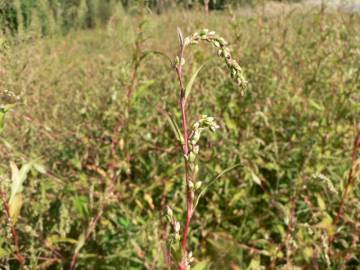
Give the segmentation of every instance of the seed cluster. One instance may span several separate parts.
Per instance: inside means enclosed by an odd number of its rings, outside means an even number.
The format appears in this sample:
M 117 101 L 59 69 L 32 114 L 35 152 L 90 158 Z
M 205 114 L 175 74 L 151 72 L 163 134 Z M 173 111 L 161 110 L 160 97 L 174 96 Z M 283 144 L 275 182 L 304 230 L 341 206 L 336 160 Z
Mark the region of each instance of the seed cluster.
M 166 216 L 168 220 L 172 227 L 173 231 L 172 236 L 173 240 L 178 241 L 180 240 L 180 231 L 181 227 L 180 224 L 175 218 L 173 214 L 173 210 L 168 206 L 166 208 Z
M 199 152 L 199 147 L 198 142 L 200 138 L 203 131 L 208 130 L 215 132 L 220 126 L 215 122 L 214 118 L 206 115 L 202 115 L 200 119 L 194 123 L 192 127 L 192 131 L 190 135 L 189 153 L 185 157 L 188 163 L 189 168 L 191 173 L 191 176 L 188 182 L 188 185 L 191 191 L 196 191 L 201 187 L 202 183 L 201 181 L 194 182 L 199 169 L 197 162 L 197 156 Z
M 201 41 L 206 41 L 213 45 L 214 47 L 218 48 L 218 56 L 224 58 L 225 61 L 231 73 L 231 76 L 238 85 L 245 89 L 248 83 L 245 77 L 242 69 L 236 60 L 231 56 L 230 49 L 228 46 L 228 42 L 223 38 L 217 35 L 214 31 L 209 31 L 208 29 L 204 29 L 200 32 L 196 32 L 191 36 L 184 38 L 184 46 L 186 46 L 199 43 Z
M 18 101 L 22 98 L 21 97 L 17 95 L 13 92 L 9 90 L 5 89 L 6 90 L 0 91 L 0 98 L 7 99 L 16 100 L 14 101 Z
M 190 269 L 190 265 L 193 260 L 191 252 L 187 252 L 187 242 L 189 225 L 196 205 L 194 207 L 195 192 L 201 194 L 202 181 L 198 181 L 197 177 L 199 170 L 198 161 L 199 147 L 198 143 L 203 131 L 208 130 L 215 132 L 219 127 L 214 118 L 203 114 L 192 126 L 192 129 L 188 137 L 188 132 L 186 118 L 186 99 L 191 90 L 192 85 L 197 75 L 198 70 L 190 80 L 185 88 L 183 84 L 183 77 L 182 68 L 185 64 L 184 52 L 186 47 L 204 41 L 208 42 L 218 49 L 218 56 L 223 58 L 230 71 L 232 79 L 243 89 L 245 89 L 247 82 L 243 73 L 242 69 L 235 59 L 232 58 L 228 44 L 222 37 L 218 36 L 215 32 L 210 32 L 207 28 L 184 39 L 180 29 L 178 29 L 178 34 L 180 45 L 179 55 L 175 58 L 174 67 L 176 70 L 181 90 L 181 100 L 180 104 L 183 118 L 183 130 L 186 136 L 184 136 L 184 152 L 187 190 L 186 195 L 187 201 L 186 220 L 183 232 L 183 236 L 181 244 L 182 257 L 179 266 L 179 270 L 186 270 Z M 180 224 L 173 218 L 172 211 L 167 210 L 167 216 L 173 228 L 175 241 L 179 239 Z

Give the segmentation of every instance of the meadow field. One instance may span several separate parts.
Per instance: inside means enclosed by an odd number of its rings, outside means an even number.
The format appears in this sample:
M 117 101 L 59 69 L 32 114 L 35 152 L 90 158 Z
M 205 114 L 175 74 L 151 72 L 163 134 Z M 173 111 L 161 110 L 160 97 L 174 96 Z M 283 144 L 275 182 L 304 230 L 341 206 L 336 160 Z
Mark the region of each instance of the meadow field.
M 200 5 L 187 10 L 179 6 L 160 12 L 142 6 L 128 8 L 114 3 L 108 13 L 108 19 L 85 27 L 71 17 L 71 27 L 63 20 L 61 30 L 55 20 L 40 11 L 29 23 L 20 22 L 16 32 L 4 29 L 0 37 L 0 203 L 0 269 L 126 269 L 258 270 L 265 269 L 360 269 L 360 75 L 360 13 L 314 5 L 308 6 L 298 3 L 263 3 L 258 5 L 211 10 L 207 16 Z M 187 46 L 183 56 L 181 48 Z

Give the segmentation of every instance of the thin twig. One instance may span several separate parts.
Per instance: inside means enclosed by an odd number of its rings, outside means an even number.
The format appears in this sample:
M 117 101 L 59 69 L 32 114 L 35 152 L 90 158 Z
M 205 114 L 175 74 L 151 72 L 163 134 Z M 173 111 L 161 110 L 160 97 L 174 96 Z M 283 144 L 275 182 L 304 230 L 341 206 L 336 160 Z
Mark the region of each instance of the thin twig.
M 95 218 L 93 218 L 89 224 L 88 228 L 85 235 L 85 241 L 86 243 L 95 229 L 98 222 L 103 214 L 103 209 L 100 209 Z M 72 259 L 71 260 L 71 264 L 69 270 L 73 270 L 75 268 L 79 254 L 80 254 L 80 249 L 78 249 L 73 255 Z
M 354 169 L 358 154 L 360 146 L 360 129 L 358 129 L 358 132 L 356 137 L 354 141 L 351 159 L 352 159 L 351 167 L 349 172 L 348 179 L 346 186 L 341 199 L 339 208 L 336 216 L 333 223 L 334 228 L 336 228 L 338 224 L 339 220 L 342 216 L 345 203 L 346 200 L 349 192 L 349 190 L 354 181 L 353 172 L 354 174 Z M 331 244 L 332 243 L 334 239 L 334 235 L 333 235 L 329 237 L 329 244 Z
M 25 257 L 21 254 L 20 250 L 19 239 L 15 226 L 10 216 L 10 208 L 3 190 L 0 189 L 0 195 L 3 202 L 5 215 L 7 220 L 8 226 L 10 227 L 11 233 L 13 240 L 15 248 L 16 255 L 16 259 L 17 259 L 20 265 L 21 269 L 24 269 L 25 263 Z

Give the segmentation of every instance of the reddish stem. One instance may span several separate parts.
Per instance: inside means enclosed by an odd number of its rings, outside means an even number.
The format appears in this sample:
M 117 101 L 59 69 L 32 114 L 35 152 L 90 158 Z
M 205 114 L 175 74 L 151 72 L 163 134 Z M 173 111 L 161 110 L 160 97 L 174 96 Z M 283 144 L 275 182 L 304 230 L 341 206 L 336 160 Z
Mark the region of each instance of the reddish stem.
M 184 44 L 180 44 L 180 51 L 179 55 L 180 63 L 176 65 L 176 71 L 180 87 L 180 103 L 182 118 L 182 122 L 183 140 L 184 138 L 183 147 L 183 152 L 184 156 L 187 156 L 189 152 L 189 140 L 187 120 L 187 113 L 186 109 L 187 105 L 185 95 L 185 89 L 183 81 L 182 63 L 181 63 L 184 56 L 185 47 Z M 188 163 L 186 159 L 184 159 L 185 167 L 186 194 L 187 207 L 186 214 L 186 218 L 183 232 L 181 245 L 182 253 L 182 260 L 178 267 L 179 270 L 185 270 L 186 266 L 187 248 L 187 244 L 190 224 L 193 212 L 193 194 L 189 188 L 188 183 L 190 179 L 190 174 L 188 166 Z
M 1 197 L 3 201 L 4 208 L 6 217 L 10 228 L 13 240 L 15 246 L 16 254 L 16 258 L 18 261 L 20 265 L 21 269 L 23 269 L 24 268 L 25 260 L 24 256 L 21 255 L 19 244 L 19 240 L 17 232 L 13 222 L 11 219 L 10 214 L 10 208 L 8 203 L 2 190 L 0 190 Z
M 360 130 L 359 130 L 353 145 L 352 158 L 352 162 L 350 171 L 348 176 L 348 180 L 343 194 L 337 214 L 332 225 L 336 228 L 340 218 L 343 214 L 344 205 L 348 195 L 350 187 L 353 184 L 354 180 L 353 174 L 354 172 L 354 168 L 360 146 Z M 334 240 L 334 236 L 332 235 L 329 239 L 329 243 L 331 244 Z
M 89 226 L 85 234 L 85 242 L 87 242 L 95 229 L 98 222 L 102 216 L 103 215 L 103 211 L 104 210 L 100 209 L 95 218 L 90 221 Z M 75 269 L 75 268 L 79 254 L 80 254 L 80 249 L 73 254 L 71 261 L 71 264 L 69 270 L 71 270 Z
M 129 119 L 132 108 L 132 104 L 131 103 L 133 94 L 137 85 L 138 81 L 138 72 L 141 62 L 144 58 L 146 54 L 142 54 L 141 45 L 140 40 L 135 40 L 135 51 L 133 56 L 134 58 L 134 65 L 130 80 L 130 84 L 127 88 L 127 107 L 125 119 L 123 115 L 120 115 L 113 131 L 112 142 L 111 146 L 112 154 L 113 158 L 118 159 L 117 153 L 117 145 L 119 141 L 120 135 L 121 128 L 125 128 L 125 140 L 128 140 L 129 127 L 128 126 Z M 130 162 L 131 158 L 126 145 L 125 148 L 125 156 L 128 163 Z M 109 168 L 112 170 L 114 181 L 116 176 L 115 168 L 111 168 L 112 166 L 110 163 Z

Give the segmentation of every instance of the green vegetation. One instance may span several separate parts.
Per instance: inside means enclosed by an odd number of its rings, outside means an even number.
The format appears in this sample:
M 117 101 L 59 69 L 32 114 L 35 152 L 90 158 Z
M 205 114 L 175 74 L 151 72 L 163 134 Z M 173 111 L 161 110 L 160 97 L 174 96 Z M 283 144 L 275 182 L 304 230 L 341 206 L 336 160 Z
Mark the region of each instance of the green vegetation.
M 216 269 L 242 270 L 281 269 L 358 269 L 360 262 L 360 194 L 359 127 L 360 117 L 360 14 L 286 4 L 270 4 L 249 8 L 230 8 L 205 15 L 203 9 L 186 10 L 181 7 L 165 10 L 159 14 L 141 6 L 124 8 L 115 1 L 102 1 L 113 4 L 105 21 L 99 14 L 92 17 L 94 24 L 86 28 L 73 17 L 55 19 L 48 7 L 41 12 L 48 19 L 46 24 L 35 14 L 28 20 L 14 12 L 20 26 L 14 30 L 6 26 L 0 39 L 0 159 L 0 210 L 0 268 L 11 269 L 167 269 L 184 269 L 186 259 L 193 270 Z M 211 46 L 202 42 L 188 48 L 181 75 L 185 88 L 179 89 L 179 68 L 184 62 L 179 54 L 178 26 L 183 30 L 183 39 L 202 29 L 211 29 L 228 41 L 231 51 L 224 47 L 223 40 L 207 31 L 205 40 L 222 49 L 218 57 Z M 183 155 L 184 131 L 181 121 L 180 92 L 185 93 L 189 144 L 188 153 L 196 152 L 195 160 Z M 194 189 L 193 213 L 185 247 L 181 248 L 188 198 L 187 188 Z M 222 59 L 229 52 L 241 67 L 232 79 L 231 65 Z M 191 141 L 199 128 L 218 129 L 215 133 L 205 132 L 200 140 Z M 49 3 L 45 1 L 13 1 L 18 3 Z M 238 85 L 245 77 L 248 82 L 246 89 Z M 195 177 L 185 179 L 185 170 Z
M 150 11 L 155 12 L 159 14 L 177 8 L 187 10 L 198 8 L 204 6 L 206 10 L 221 10 L 235 8 L 241 6 L 253 6 L 259 3 L 265 3 L 267 0 L 0 0 L 0 30 L 15 35 L 20 32 L 29 31 L 34 23 L 40 28 L 41 35 L 50 35 L 56 33 L 66 33 L 72 29 L 90 29 L 107 24 L 120 4 L 130 13 L 136 13 L 139 7 L 146 8 Z M 287 0 L 287 2 L 299 2 L 299 0 Z

